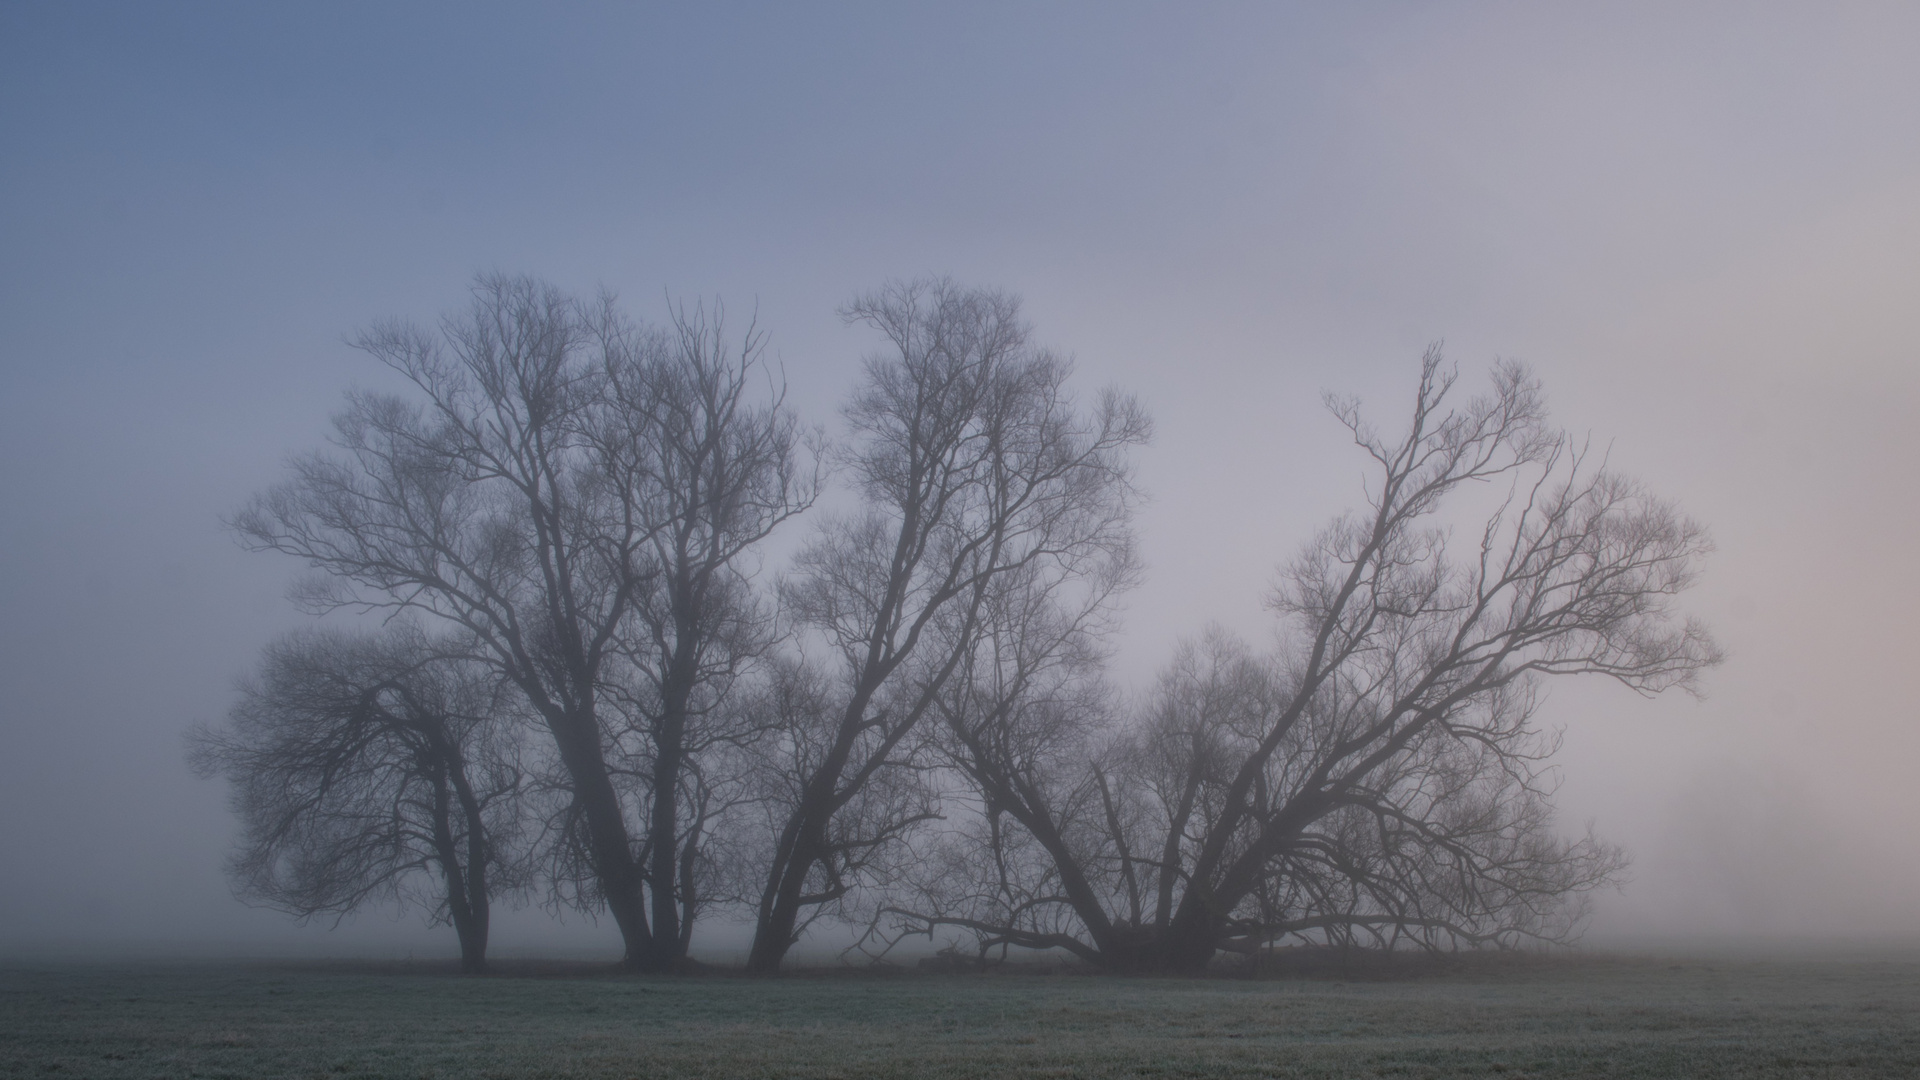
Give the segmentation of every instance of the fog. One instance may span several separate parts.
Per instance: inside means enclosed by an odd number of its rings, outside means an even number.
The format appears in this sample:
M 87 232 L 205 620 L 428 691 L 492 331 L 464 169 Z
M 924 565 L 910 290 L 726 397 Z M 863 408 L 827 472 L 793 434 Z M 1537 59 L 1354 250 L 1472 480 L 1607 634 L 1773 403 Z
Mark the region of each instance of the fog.
M 1697 700 L 1562 681 L 1544 715 L 1565 732 L 1558 799 L 1566 829 L 1592 826 L 1635 856 L 1629 884 L 1597 898 L 1591 944 L 1906 940 L 1920 883 L 1919 666 L 1920 508 L 1920 9 L 1899 5 L 1319 5 L 718 8 L 13 4 L 0 13 L 0 813 L 0 951 L 446 953 L 452 934 L 382 911 L 310 927 L 234 901 L 220 867 L 235 834 L 222 785 L 189 774 L 182 732 L 223 715 L 264 640 L 306 621 L 283 597 L 297 566 L 240 550 L 220 521 L 323 436 L 345 388 L 386 383 L 342 338 L 382 315 L 428 319 L 459 304 L 475 271 L 533 272 L 582 293 L 604 286 L 655 318 L 671 294 L 756 311 L 804 417 L 830 426 L 869 339 L 834 316 L 849 295 L 896 275 L 943 273 L 1020 292 L 1043 341 L 1076 355 L 1081 386 L 1115 383 L 1137 394 L 1156 420 L 1155 443 L 1139 454 L 1146 583 L 1130 597 L 1115 670 L 1143 687 L 1177 641 L 1216 621 L 1258 640 L 1272 632 L 1261 599 L 1278 565 L 1327 518 L 1361 500 L 1361 461 L 1319 404 L 1322 390 L 1359 394 L 1388 425 L 1403 415 L 1422 349 L 1436 339 L 1474 380 L 1496 356 L 1526 360 L 1543 379 L 1555 418 L 1711 528 L 1718 548 L 1685 605 L 1708 621 L 1729 654 Z M 496 949 L 619 953 L 613 926 L 534 910 L 500 916 Z

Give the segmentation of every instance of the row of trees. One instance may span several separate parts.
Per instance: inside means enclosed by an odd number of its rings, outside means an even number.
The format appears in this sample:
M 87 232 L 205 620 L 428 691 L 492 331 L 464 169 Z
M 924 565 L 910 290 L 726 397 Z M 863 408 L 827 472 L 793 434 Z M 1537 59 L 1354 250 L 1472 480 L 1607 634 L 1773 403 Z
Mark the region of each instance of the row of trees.
M 309 610 L 373 613 L 377 629 L 302 633 L 272 646 L 225 727 L 195 733 L 192 752 L 203 773 L 227 775 L 245 831 L 232 867 L 242 894 L 306 915 L 349 910 L 378 894 L 420 899 L 457 930 L 468 967 L 483 966 L 489 900 L 539 889 L 554 902 L 612 916 L 632 968 L 665 971 L 684 961 L 695 921 L 719 907 L 753 914 L 752 970 L 773 971 L 817 917 L 852 919 L 876 953 L 911 935 L 969 935 L 979 948 L 1061 948 L 1111 970 L 1196 971 L 1218 953 L 1290 938 L 1436 946 L 1567 939 L 1585 896 L 1623 865 L 1612 847 L 1556 835 L 1540 768 L 1553 743 L 1535 722 L 1536 687 L 1555 674 L 1601 673 L 1646 693 L 1687 685 L 1719 656 L 1705 630 L 1670 610 L 1707 543 L 1699 528 L 1547 427 L 1538 385 L 1517 365 L 1496 367 L 1490 394 L 1457 403 L 1452 372 L 1429 350 L 1406 431 L 1381 436 L 1346 399 L 1329 403 L 1374 466 L 1366 510 L 1328 526 L 1289 567 L 1272 597 L 1284 644 L 1264 656 L 1217 632 L 1182 649 L 1145 701 L 1125 702 L 1104 679 L 1117 595 L 1137 580 L 1128 453 L 1150 433 L 1137 403 L 1111 390 L 1084 404 L 1068 391 L 1069 364 L 1034 344 L 1014 297 L 937 280 L 890 284 L 842 311 L 880 334 L 833 443 L 802 428 L 765 363 L 757 329 L 732 337 L 720 309 L 678 308 L 666 328 L 635 324 L 607 298 L 584 304 L 530 278 L 483 277 L 468 310 L 430 330 L 383 322 L 355 342 L 412 384 L 410 395 L 350 394 L 330 451 L 306 456 L 231 523 L 248 546 L 296 555 L 315 572 L 295 593 Z M 829 476 L 847 491 L 777 576 L 763 573 L 768 537 L 814 507 Z M 1452 496 L 1494 480 L 1510 492 L 1461 545 L 1440 524 Z

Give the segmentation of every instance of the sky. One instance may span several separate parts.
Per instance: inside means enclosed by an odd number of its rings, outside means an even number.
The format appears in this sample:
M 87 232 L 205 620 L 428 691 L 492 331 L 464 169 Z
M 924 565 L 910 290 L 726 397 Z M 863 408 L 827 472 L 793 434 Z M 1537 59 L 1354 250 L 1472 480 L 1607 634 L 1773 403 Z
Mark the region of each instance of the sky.
M 1439 340 L 1471 382 L 1498 356 L 1527 361 L 1544 382 L 1555 419 L 1710 528 L 1718 545 L 1686 607 L 1709 621 L 1729 654 L 1698 701 L 1575 683 L 1554 687 L 1544 718 L 1564 731 L 1558 800 L 1567 830 L 1591 826 L 1635 856 L 1629 884 L 1599 897 L 1589 941 L 1907 939 L 1920 882 L 1920 627 L 1920 480 L 1920 7 L 1898 4 L 548 4 L 57 4 L 10 1 L 0 16 L 0 948 L 374 952 L 451 947 L 450 934 L 374 911 L 330 930 L 238 904 L 220 870 L 234 832 L 221 786 L 187 771 L 182 732 L 222 716 L 264 641 L 305 621 L 283 597 L 296 566 L 239 549 L 221 520 L 324 437 L 345 389 L 389 384 L 344 338 L 386 315 L 428 320 L 460 305 L 475 272 L 537 273 L 574 292 L 614 289 L 637 315 L 660 318 L 670 298 L 714 298 L 759 318 L 804 417 L 829 426 L 871 340 L 834 314 L 851 295 L 894 277 L 935 273 L 1021 293 L 1040 340 L 1075 357 L 1079 385 L 1130 390 L 1156 418 L 1156 440 L 1138 455 L 1146 583 L 1130 596 L 1116 670 L 1139 688 L 1179 641 L 1216 622 L 1259 641 L 1273 630 L 1261 602 L 1278 566 L 1327 519 L 1362 499 L 1363 464 L 1319 403 L 1323 391 L 1358 394 L 1384 426 L 1403 416 L 1422 349 Z M 531 910 L 503 918 L 496 948 L 618 950 L 613 929 Z

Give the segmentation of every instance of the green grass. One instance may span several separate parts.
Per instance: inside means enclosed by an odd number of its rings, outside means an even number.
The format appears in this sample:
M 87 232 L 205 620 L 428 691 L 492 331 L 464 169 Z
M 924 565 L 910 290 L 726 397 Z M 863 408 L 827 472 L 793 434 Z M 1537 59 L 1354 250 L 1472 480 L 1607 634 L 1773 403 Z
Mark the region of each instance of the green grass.
M 11 1077 L 1205 1077 L 1920 1077 L 1920 963 L 1586 961 L 1505 964 L 1399 979 L 1155 980 L 1058 975 L 950 975 L 633 978 L 579 972 L 572 977 L 458 977 L 421 965 L 17 965 L 0 968 L 0 1076 Z

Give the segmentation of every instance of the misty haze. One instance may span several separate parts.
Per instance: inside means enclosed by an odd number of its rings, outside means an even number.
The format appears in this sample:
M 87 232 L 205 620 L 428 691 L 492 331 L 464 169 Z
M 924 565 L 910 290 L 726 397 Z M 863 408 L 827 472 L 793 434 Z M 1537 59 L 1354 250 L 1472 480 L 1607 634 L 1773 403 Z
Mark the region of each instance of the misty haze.
M 1920 392 L 1920 14 L 1901 6 L 1547 9 L 1488 3 L 1443 7 L 965 5 L 949 8 L 14 6 L 0 12 L 0 312 L 0 686 L 0 1075 L 1569 1075 L 1898 1076 L 1920 1073 L 1920 728 L 1913 715 Z

